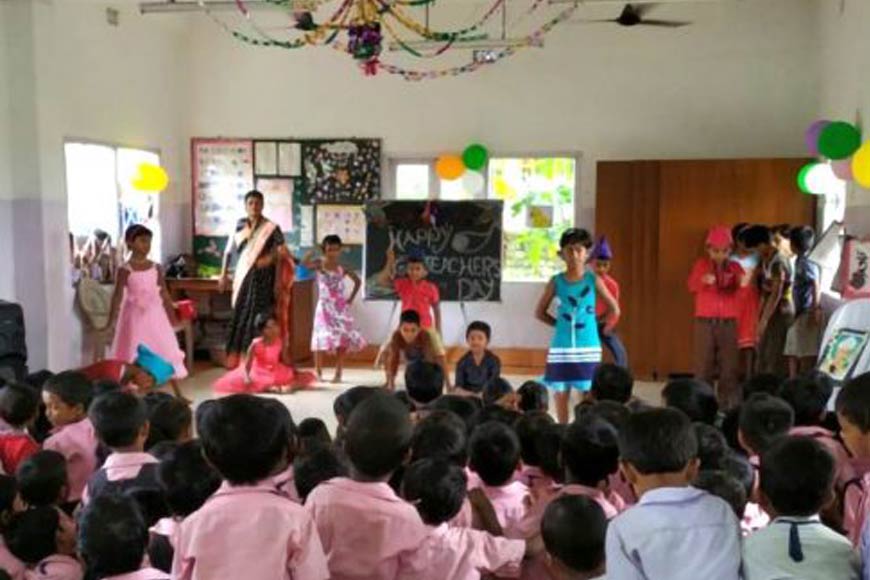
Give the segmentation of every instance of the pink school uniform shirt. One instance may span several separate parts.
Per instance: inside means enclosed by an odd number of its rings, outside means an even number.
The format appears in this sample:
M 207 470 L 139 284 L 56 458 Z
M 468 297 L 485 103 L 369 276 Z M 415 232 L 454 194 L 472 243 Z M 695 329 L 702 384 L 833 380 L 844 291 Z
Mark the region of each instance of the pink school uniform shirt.
M 25 580 L 82 580 L 84 577 L 84 572 L 80 563 L 74 558 L 64 555 L 55 554 L 46 558 L 25 572 Z
M 67 502 L 81 501 L 84 490 L 89 478 L 97 468 L 97 451 L 98 443 L 93 425 L 89 419 L 85 418 L 80 421 L 59 427 L 53 430 L 52 435 L 43 442 L 43 449 L 60 452 L 66 459 L 69 489 Z
M 159 570 L 152 568 L 144 568 L 134 572 L 102 578 L 102 580 L 170 580 L 171 576 Z
M 272 478 L 278 491 L 294 502 L 301 505 L 303 502 L 298 493 L 295 483 L 295 478 L 292 463 L 283 471 L 276 475 Z
M 432 315 L 432 307 L 440 302 L 440 295 L 438 287 L 433 283 L 426 280 L 422 280 L 416 283 L 408 278 L 399 278 L 394 281 L 394 288 L 402 303 L 402 311 L 409 310 L 414 310 L 419 314 L 422 328 L 432 328 L 433 324 Z
M 514 481 L 503 486 L 490 486 L 483 484 L 479 486 L 490 501 L 500 524 L 506 536 L 513 537 L 516 530 L 526 515 L 528 503 L 530 502 L 530 492 L 528 487 L 520 481 Z
M 323 551 L 314 523 L 303 507 L 296 504 L 278 492 L 270 479 L 254 485 L 233 486 L 225 482 L 201 509 L 187 517 L 178 528 L 173 543 L 175 547 L 171 578 L 177 580 L 209 580 L 223 578 L 285 580 L 318 580 L 330 578 Z
M 158 460 L 150 454 L 142 452 L 111 453 L 105 461 L 102 468 L 106 471 L 106 476 L 109 481 L 117 481 L 134 478 L 137 476 L 144 465 L 158 463 Z M 82 495 L 82 504 L 88 504 L 90 497 L 88 486 L 86 486 Z
M 554 480 L 543 472 L 539 467 L 533 466 L 523 466 L 516 479 L 528 487 L 533 497 L 546 494 L 552 489 L 555 484 Z
M 409 577 L 421 574 L 426 565 L 416 555 L 416 551 L 428 534 L 428 530 L 415 509 L 396 495 L 387 483 L 366 483 L 340 477 L 321 484 L 308 496 L 305 507 L 316 523 L 327 559 L 331 580 L 392 580 L 400 575 Z
M 844 445 L 836 439 L 834 433 L 820 426 L 799 426 L 791 429 L 788 435 L 795 436 L 805 436 L 815 439 L 831 452 L 835 460 L 835 485 L 837 489 L 843 489 L 849 481 L 856 477 L 855 473 L 850 463 L 850 457 Z
M 13 580 L 24 580 L 26 567 L 24 563 L 22 562 L 11 553 L 7 547 L 1 535 L 0 538 L 0 568 L 6 571 Z
M 518 578 L 525 551 L 525 541 L 495 537 L 482 531 L 465 528 L 453 528 L 446 524 L 429 527 L 429 533 L 419 548 L 417 556 L 425 565 L 424 572 L 406 576 L 399 576 L 404 580 L 480 580 L 482 573 L 490 573 L 501 578 Z

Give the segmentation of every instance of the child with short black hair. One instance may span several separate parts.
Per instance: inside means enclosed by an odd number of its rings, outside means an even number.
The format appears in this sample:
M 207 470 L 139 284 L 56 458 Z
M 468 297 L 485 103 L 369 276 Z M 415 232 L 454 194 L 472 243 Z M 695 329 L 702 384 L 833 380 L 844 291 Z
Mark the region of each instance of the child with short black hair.
M 472 321 L 466 331 L 466 340 L 470 350 L 456 363 L 455 382 L 455 387 L 463 394 L 479 396 L 487 385 L 501 375 L 501 360 L 487 348 L 491 339 L 491 326 L 483 321 Z
M 333 446 L 322 446 L 314 449 L 309 453 L 297 456 L 293 462 L 294 476 L 294 483 L 298 496 L 303 504 L 311 493 L 318 485 L 334 478 L 347 477 L 349 473 L 346 462 L 342 455 Z
M 297 427 L 298 443 L 298 455 L 304 455 L 309 454 L 323 447 L 327 447 L 332 445 L 332 438 L 325 423 L 320 418 L 310 417 L 301 421 Z
M 713 495 L 722 499 L 730 505 L 739 521 L 743 519 L 748 499 L 747 493 L 741 482 L 725 471 L 721 470 L 702 470 L 698 475 L 692 484 L 695 488 L 704 490 Z
M 836 407 L 837 417 L 842 429 L 840 434 L 853 459 L 852 464 L 856 469 L 866 465 L 870 459 L 870 373 L 866 373 L 848 380 L 837 396 Z M 867 516 L 870 511 L 870 472 L 864 471 L 857 474 L 858 479 L 846 488 L 844 496 L 843 527 L 855 547 L 859 545 Z
M 439 365 L 422 361 L 414 361 L 407 365 L 405 371 L 405 382 L 406 390 L 411 400 L 418 406 L 426 405 L 441 396 L 443 392 L 443 386 L 445 381 L 442 369 Z
M 225 481 L 198 511 L 188 516 L 180 525 L 176 534 L 172 576 L 181 580 L 213 578 L 303 578 L 316 580 L 328 578 L 329 574 L 319 535 L 313 521 L 303 508 L 278 492 L 272 477 L 285 470 L 290 454 L 290 443 L 295 434 L 295 426 L 285 406 L 279 402 L 245 394 L 237 394 L 208 403 L 204 411 L 197 414 L 197 428 L 206 458 Z M 256 554 L 255 558 L 240 558 L 238 554 Z
M 403 498 L 415 506 L 429 532 L 415 556 L 426 563 L 423 573 L 414 577 L 426 580 L 441 580 L 449 578 L 479 579 L 482 572 L 502 577 L 517 577 L 526 551 L 526 543 L 521 540 L 512 540 L 494 536 L 484 531 L 452 526 L 447 523 L 456 518 L 466 501 L 466 476 L 459 466 L 442 459 L 433 458 L 416 461 L 406 470 L 402 487 Z
M 481 488 L 492 504 L 500 524 L 508 536 L 520 524 L 527 510 L 526 502 L 529 495 L 529 489 L 523 482 L 513 479 L 520 464 L 521 456 L 521 445 L 516 432 L 510 427 L 498 421 L 489 421 L 478 426 L 472 434 L 469 444 L 470 469 L 481 479 Z
M 64 456 L 56 451 L 44 450 L 34 454 L 20 464 L 16 473 L 19 486 L 19 491 L 22 501 L 29 507 L 59 506 L 66 501 L 68 487 L 67 466 Z
M 631 373 L 627 368 L 613 364 L 606 363 L 599 366 L 593 377 L 590 392 L 591 399 L 599 402 L 608 400 L 617 402 L 624 405 L 632 398 L 634 379 Z
M 722 460 L 730 451 L 724 436 L 720 431 L 711 425 L 699 422 L 695 422 L 693 426 L 698 440 L 698 450 L 699 468 L 701 471 L 720 470 L 722 466 Z
M 15 478 L 11 476 L 0 474 L 0 570 L 6 570 L 15 580 L 19 580 L 25 576 L 26 565 L 9 551 L 4 539 L 3 535 L 8 524 L 17 511 L 22 511 L 24 507 L 20 505 L 21 501 L 18 492 L 18 486 Z
M 336 436 L 336 444 L 343 442 L 344 431 L 351 413 L 355 408 L 359 404 L 367 398 L 372 395 L 379 392 L 378 388 L 363 386 L 355 386 L 343 392 L 333 400 L 333 412 L 337 421 Z
M 56 507 L 47 506 L 29 509 L 13 516 L 3 532 L 6 545 L 13 556 L 27 565 L 28 570 L 24 577 L 35 579 L 83 580 L 83 570 L 76 558 L 76 534 L 75 525 L 71 519 L 64 517 Z
M 94 427 L 87 415 L 88 409 L 93 398 L 93 384 L 84 374 L 72 370 L 55 375 L 44 384 L 42 391 L 42 399 L 46 409 L 46 416 L 54 428 L 51 435 L 43 442 L 43 449 L 60 452 L 66 459 L 69 488 L 65 501 L 73 504 L 80 501 L 87 482 L 97 468 L 97 456 L 98 442 Z
M 591 235 L 585 229 L 569 228 L 560 237 L 560 254 L 566 265 L 566 270 L 551 279 L 538 302 L 535 313 L 539 320 L 555 328 L 555 332 L 548 354 L 544 382 L 554 391 L 558 421 L 562 423 L 568 423 L 569 402 L 571 390 L 588 391 L 596 369 L 601 361 L 601 346 L 596 315 L 596 297 L 600 298 L 607 306 L 605 316 L 614 319 L 619 317 L 620 311 L 618 303 L 610 293 L 602 279 L 586 267 L 586 259 L 592 244 Z M 559 300 L 557 316 L 553 317 L 548 311 L 555 297 Z
M 526 413 L 540 411 L 548 412 L 549 408 L 549 392 L 545 386 L 536 381 L 526 381 L 517 389 L 518 403 L 518 407 L 521 412 Z
M 589 580 L 603 576 L 605 569 L 605 545 L 608 522 L 603 510 L 597 502 L 586 497 L 573 495 L 566 495 L 555 500 L 548 507 L 543 516 L 541 532 L 548 556 L 547 569 L 550 577 L 556 580 Z
M 80 554 L 91 578 L 109 580 L 167 580 L 171 577 L 162 571 L 151 567 L 142 568 L 142 565 L 148 543 L 148 531 L 144 520 L 135 501 L 122 495 L 109 494 L 98 497 L 91 501 L 81 515 L 78 536 Z
M 95 399 L 89 410 L 89 417 L 94 426 L 98 439 L 113 452 L 107 458 L 101 467 L 91 476 L 83 494 L 82 503 L 86 504 L 93 498 L 103 493 L 120 492 L 135 488 L 159 491 L 157 479 L 157 459 L 144 451 L 150 428 L 147 407 L 143 400 L 130 393 L 124 392 L 113 392 Z
M 823 332 L 821 302 L 821 268 L 817 263 L 809 259 L 809 254 L 815 242 L 815 232 L 811 226 L 799 226 L 790 230 L 789 235 L 792 249 L 796 257 L 793 276 L 792 295 L 795 313 L 795 318 L 786 335 L 784 354 L 788 361 L 790 378 L 795 378 L 800 373 L 812 369 L 819 354 Z
M 755 468 L 743 454 L 735 451 L 730 451 L 720 460 L 721 470 L 729 475 L 739 482 L 744 489 L 747 500 L 740 519 L 741 534 L 745 537 L 756 531 L 765 527 L 769 524 L 770 518 L 760 505 L 758 495 L 757 474 Z
M 482 403 L 480 399 L 474 398 L 464 397 L 456 395 L 444 395 L 435 400 L 429 406 L 430 411 L 441 410 L 450 411 L 462 419 L 466 426 L 466 435 L 469 436 L 478 423 L 478 420 L 482 410 Z
M 520 442 L 522 462 L 522 468 L 518 476 L 519 480 L 527 486 L 534 495 L 548 491 L 556 484 L 552 478 L 544 474 L 540 467 L 541 459 L 538 450 L 538 439 L 544 430 L 555 423 L 554 419 L 545 411 L 533 411 L 525 414 L 516 422 L 515 430 Z
M 182 400 L 165 393 L 155 392 L 147 394 L 144 399 L 149 411 L 149 437 L 146 443 L 146 449 L 149 450 L 159 443 L 166 441 L 182 443 L 192 440 L 193 434 L 193 416 L 190 406 Z
M 39 409 L 39 396 L 37 392 L 27 385 L 16 383 L 8 383 L 0 388 L 0 418 L 9 426 L 9 430 L 0 433 L 0 464 L 5 473 L 15 473 L 19 464 L 28 457 L 39 450 L 39 445 L 27 431 L 35 422 Z
M 782 399 L 764 394 L 755 394 L 741 406 L 738 438 L 743 449 L 749 454 L 751 462 L 756 460 L 763 454 L 779 439 L 788 435 L 794 423 L 794 413 L 791 407 Z
M 702 381 L 694 379 L 679 379 L 668 382 L 662 392 L 662 399 L 664 406 L 678 409 L 685 413 L 692 421 L 697 421 L 711 425 L 715 424 L 719 410 L 719 406 L 715 393 L 710 385 Z
M 393 333 L 387 349 L 385 369 L 387 389 L 395 390 L 395 379 L 400 365 L 403 358 L 409 363 L 420 360 L 439 365 L 443 371 L 445 387 L 449 390 L 451 389 L 449 374 L 446 365 L 446 354 L 443 347 L 433 338 L 433 334 L 427 329 L 421 325 L 421 316 L 414 310 L 406 310 L 401 313 L 399 329 Z
M 763 454 L 760 473 L 760 481 L 763 506 L 774 518 L 769 526 L 748 537 L 744 546 L 744 563 L 747 580 L 792 577 L 807 580 L 825 580 L 830 579 L 859 580 L 861 572 L 860 558 L 853 551 L 848 539 L 828 528 L 819 520 L 819 512 L 834 500 L 834 458 L 819 442 L 807 437 L 785 437 L 774 444 Z
M 501 400 L 509 395 L 513 395 L 514 390 L 510 382 L 502 377 L 498 377 L 486 385 L 482 392 L 482 398 L 484 406 L 498 404 Z
M 698 474 L 697 441 L 692 424 L 682 412 L 674 409 L 661 408 L 634 413 L 619 433 L 619 446 L 621 467 L 640 498 L 638 503 L 612 520 L 608 529 L 606 547 L 608 575 L 617 578 L 667 578 L 671 580 L 696 580 L 700 578 L 715 578 L 719 580 L 736 580 L 740 575 L 740 543 L 737 520 L 730 506 L 721 499 L 689 486 Z
M 320 484 L 306 499 L 305 509 L 313 518 L 327 554 L 329 571 L 332 578 L 394 578 L 404 574 L 419 574 L 423 570 L 410 558 L 428 533 L 415 509 L 401 500 L 387 483 L 395 471 L 403 465 L 410 447 L 413 432 L 408 410 L 389 393 L 380 392 L 372 395 L 358 405 L 350 417 L 345 434 L 344 450 L 350 463 L 350 478 L 338 477 Z

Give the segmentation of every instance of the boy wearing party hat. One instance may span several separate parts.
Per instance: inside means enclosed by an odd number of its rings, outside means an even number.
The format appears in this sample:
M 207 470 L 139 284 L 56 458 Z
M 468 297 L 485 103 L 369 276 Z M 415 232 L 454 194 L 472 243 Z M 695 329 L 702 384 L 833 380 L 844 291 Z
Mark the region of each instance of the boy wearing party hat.
M 706 255 L 695 262 L 688 280 L 688 286 L 695 299 L 695 377 L 714 385 L 718 375 L 717 399 L 722 410 L 728 410 L 740 404 L 742 398 L 738 382 L 738 362 L 737 317 L 739 312 L 737 294 L 744 272 L 739 263 L 729 260 L 733 242 L 730 230 L 723 226 L 716 226 L 709 230 L 706 241 Z
M 614 330 L 620 316 L 610 314 L 610 309 L 600 296 L 596 302 L 596 317 L 598 321 L 599 334 L 601 342 L 611 353 L 615 364 L 624 368 L 628 368 L 628 358 L 624 345 Z M 590 257 L 591 264 L 597 276 L 601 279 L 612 296 L 619 304 L 620 288 L 618 283 L 610 274 L 612 264 L 613 254 L 606 237 L 602 236 L 595 245 Z

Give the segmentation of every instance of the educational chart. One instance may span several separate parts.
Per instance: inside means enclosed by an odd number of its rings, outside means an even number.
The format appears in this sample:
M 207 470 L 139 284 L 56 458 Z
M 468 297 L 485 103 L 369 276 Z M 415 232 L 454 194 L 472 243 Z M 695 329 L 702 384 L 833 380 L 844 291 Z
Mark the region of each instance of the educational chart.
M 380 198 L 381 190 L 381 141 L 372 139 L 354 139 L 350 140 L 310 141 L 302 141 L 302 160 L 307 188 L 306 192 L 307 200 L 312 203 L 343 203 L 358 204 Z
M 361 202 L 380 197 L 381 145 L 378 139 L 322 140 L 192 139 L 192 148 L 194 223 L 194 252 L 202 277 L 219 274 L 224 248 L 239 219 L 245 216 L 244 195 L 255 187 L 265 195 L 264 215 L 279 225 L 291 250 L 299 256 L 317 245 L 317 238 L 333 230 L 345 240 L 345 264 L 361 272 L 365 237 L 365 222 Z
M 366 204 L 366 300 L 393 300 L 397 298 L 385 268 L 388 249 L 392 247 L 397 257 L 397 276 L 403 276 L 408 255 L 421 255 L 429 272 L 429 280 L 437 284 L 443 301 L 500 301 L 502 261 L 502 201 L 444 201 L 440 202 L 412 201 L 375 201 Z

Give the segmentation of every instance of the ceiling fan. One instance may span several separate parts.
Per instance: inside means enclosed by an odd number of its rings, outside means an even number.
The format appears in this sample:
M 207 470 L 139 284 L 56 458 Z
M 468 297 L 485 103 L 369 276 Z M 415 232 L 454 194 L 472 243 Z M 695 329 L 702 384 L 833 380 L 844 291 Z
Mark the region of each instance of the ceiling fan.
M 653 19 L 644 18 L 650 11 L 656 7 L 656 4 L 652 4 L 634 5 L 629 3 L 625 5 L 622 12 L 617 19 L 590 19 L 576 20 L 575 22 L 590 24 L 597 23 L 614 23 L 623 27 L 646 26 L 673 28 L 684 27 L 693 23 L 684 21 Z

